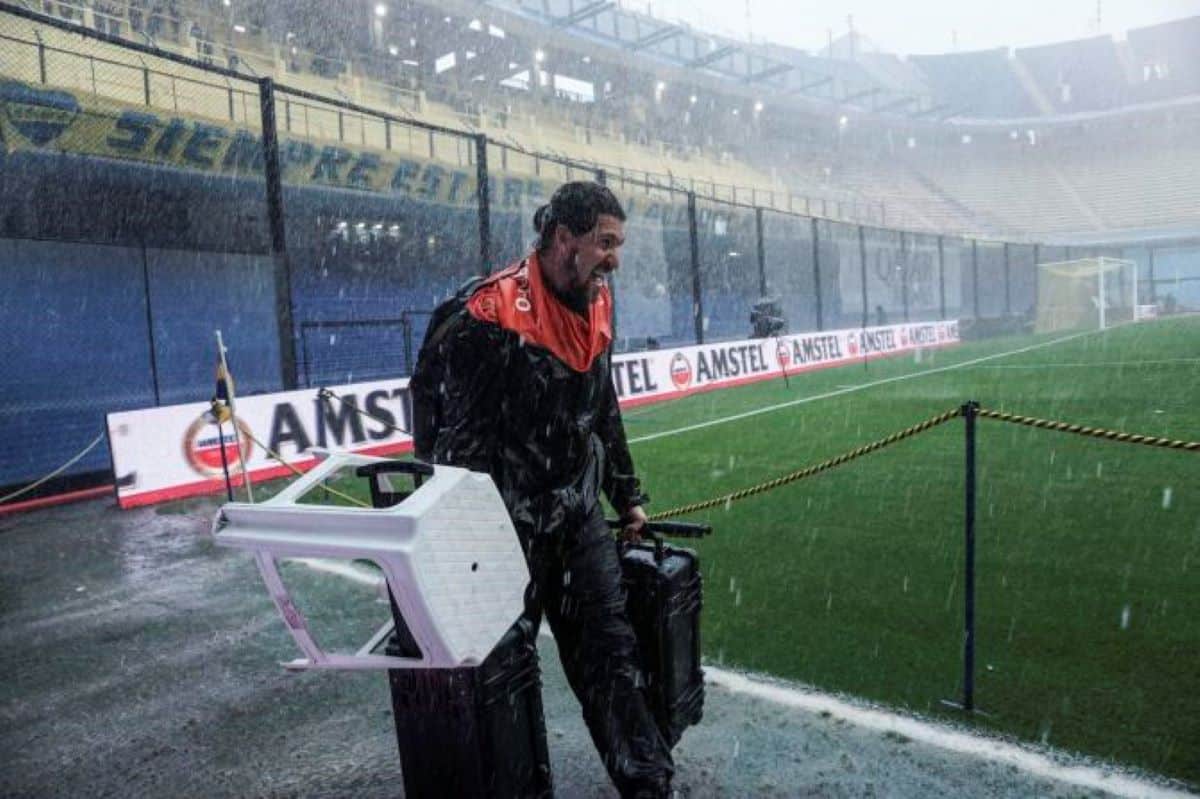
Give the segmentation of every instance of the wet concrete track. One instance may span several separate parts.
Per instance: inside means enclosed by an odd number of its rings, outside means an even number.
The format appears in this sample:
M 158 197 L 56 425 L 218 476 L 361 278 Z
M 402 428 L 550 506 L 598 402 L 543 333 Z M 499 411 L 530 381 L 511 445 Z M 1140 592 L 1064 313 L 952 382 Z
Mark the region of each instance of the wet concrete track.
M 216 501 L 199 500 L 162 509 L 118 510 L 107 500 L 0 518 L 0 675 L 0 796 L 399 796 L 403 793 L 386 680 L 378 673 L 287 673 L 277 662 L 297 656 L 248 555 L 215 547 L 207 531 Z M 862 728 L 819 714 L 789 709 L 710 686 L 703 725 L 689 731 L 676 750 L 677 786 L 685 797 L 1055 797 L 1104 795 L 1094 790 L 1039 779 L 1015 768 Z M 547 725 L 558 797 L 615 797 L 561 674 L 552 639 L 541 638 Z M 332 594 L 346 587 L 332 574 L 318 577 Z

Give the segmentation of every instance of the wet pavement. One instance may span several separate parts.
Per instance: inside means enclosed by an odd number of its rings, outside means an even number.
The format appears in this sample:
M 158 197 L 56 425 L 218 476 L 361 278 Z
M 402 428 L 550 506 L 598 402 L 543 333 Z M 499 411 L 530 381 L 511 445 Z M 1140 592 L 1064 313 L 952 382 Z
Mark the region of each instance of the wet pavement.
M 108 499 L 0 518 L 4 554 L 0 572 L 0 796 L 403 796 L 386 679 L 381 673 L 288 673 L 277 664 L 298 655 L 247 554 L 214 546 L 208 530 L 216 500 L 205 500 L 120 512 Z M 1064 797 L 1108 795 L 1100 791 L 1040 778 L 1007 765 L 850 724 L 834 716 L 789 708 L 709 685 L 704 723 L 688 731 L 675 751 L 679 792 L 692 797 Z M 541 638 L 547 728 L 558 797 L 615 797 L 562 675 L 551 638 Z M 284 577 L 323 611 L 314 615 L 314 625 L 368 631 L 386 609 L 367 586 L 296 564 Z

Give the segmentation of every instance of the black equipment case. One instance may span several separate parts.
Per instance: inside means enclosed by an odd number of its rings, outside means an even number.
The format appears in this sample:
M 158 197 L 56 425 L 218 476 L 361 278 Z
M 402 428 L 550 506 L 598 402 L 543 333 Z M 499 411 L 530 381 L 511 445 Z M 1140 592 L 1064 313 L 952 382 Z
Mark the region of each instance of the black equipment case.
M 712 530 L 706 526 L 677 523 L 648 523 L 645 533 L 654 536 L 654 542 L 620 546 L 623 581 L 627 596 L 627 613 L 635 632 L 650 707 L 662 734 L 670 746 L 674 747 L 688 726 L 698 723 L 702 718 L 704 694 L 700 639 L 700 613 L 702 605 L 702 582 L 698 559 L 694 551 L 665 545 L 659 534 L 699 537 Z
M 479 667 L 452 669 L 400 669 L 388 671 L 406 798 L 411 799 L 455 797 L 552 797 L 553 792 L 542 704 L 540 672 L 532 625 L 523 618 L 513 626 L 486 660 Z M 405 655 L 405 647 L 399 636 L 394 636 L 387 649 L 388 654 Z
M 453 797 L 552 798 L 553 791 L 541 693 L 541 682 L 534 627 L 523 617 L 514 624 L 480 666 L 450 669 L 395 669 L 388 672 L 406 799 L 443 799 Z M 418 488 L 423 476 L 432 475 L 432 468 L 417 462 L 384 462 L 358 467 L 358 476 L 370 477 L 372 500 L 375 507 L 386 507 L 402 501 L 408 494 L 382 490 L 375 476 L 380 473 L 411 473 Z M 392 598 L 391 604 L 396 628 L 385 649 L 389 656 L 420 657 L 419 649 Z

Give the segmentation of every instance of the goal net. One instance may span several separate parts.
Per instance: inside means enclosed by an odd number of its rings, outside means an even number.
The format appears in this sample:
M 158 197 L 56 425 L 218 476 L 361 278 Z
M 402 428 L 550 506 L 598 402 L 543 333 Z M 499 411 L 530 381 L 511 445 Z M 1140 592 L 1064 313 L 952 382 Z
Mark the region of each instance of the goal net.
M 1133 320 L 1137 317 L 1137 267 L 1134 261 L 1105 257 L 1090 257 L 1066 261 L 1038 264 L 1038 298 L 1036 332 L 1078 329 L 1102 329 Z

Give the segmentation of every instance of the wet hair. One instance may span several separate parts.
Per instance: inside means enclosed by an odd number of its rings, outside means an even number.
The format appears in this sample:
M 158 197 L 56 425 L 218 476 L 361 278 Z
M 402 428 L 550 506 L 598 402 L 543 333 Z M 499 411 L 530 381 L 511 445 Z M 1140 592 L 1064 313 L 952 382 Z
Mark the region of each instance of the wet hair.
M 538 236 L 535 245 L 538 252 L 544 252 L 551 246 L 556 225 L 565 225 L 571 233 L 578 236 L 591 230 L 596 226 L 600 215 L 610 215 L 622 221 L 626 220 L 626 214 L 612 191 L 602 184 L 588 181 L 567 182 L 556 190 L 548 203 L 538 208 L 533 217 L 533 227 Z

